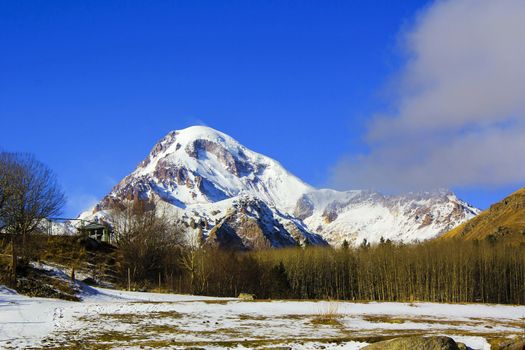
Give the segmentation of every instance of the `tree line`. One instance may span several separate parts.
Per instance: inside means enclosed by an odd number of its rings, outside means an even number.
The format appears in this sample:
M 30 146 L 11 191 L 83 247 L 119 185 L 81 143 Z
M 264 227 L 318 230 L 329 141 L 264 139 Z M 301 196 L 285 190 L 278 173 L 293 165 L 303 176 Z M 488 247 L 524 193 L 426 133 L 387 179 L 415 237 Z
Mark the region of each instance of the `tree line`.
M 225 252 L 215 252 L 203 255 L 213 260 L 213 266 L 208 273 L 206 287 L 201 293 L 212 295 L 235 295 L 240 289 L 264 298 L 287 298 L 398 301 L 469 302 L 525 304 L 525 248 L 498 243 L 494 244 L 475 241 L 436 241 L 411 245 L 383 244 L 375 246 L 343 249 L 317 248 L 271 250 L 241 254 L 224 260 Z M 226 279 L 235 283 L 224 284 Z
M 215 296 L 236 296 L 241 292 L 254 294 L 260 298 L 324 299 L 394 301 L 475 302 L 525 304 L 525 245 L 508 245 L 503 241 L 485 240 L 481 241 L 441 240 L 429 241 L 417 244 L 400 244 L 382 240 L 377 245 L 364 244 L 355 248 L 344 245 L 340 248 L 322 247 L 312 247 L 262 250 L 247 252 L 228 251 L 201 245 L 199 241 L 188 242 L 184 237 L 185 227 L 156 209 L 146 209 L 145 204 L 121 205 L 120 211 L 114 210 L 115 233 L 118 237 L 117 242 L 122 288 L 130 284 L 137 289 L 159 288 L 169 292 L 197 294 Z

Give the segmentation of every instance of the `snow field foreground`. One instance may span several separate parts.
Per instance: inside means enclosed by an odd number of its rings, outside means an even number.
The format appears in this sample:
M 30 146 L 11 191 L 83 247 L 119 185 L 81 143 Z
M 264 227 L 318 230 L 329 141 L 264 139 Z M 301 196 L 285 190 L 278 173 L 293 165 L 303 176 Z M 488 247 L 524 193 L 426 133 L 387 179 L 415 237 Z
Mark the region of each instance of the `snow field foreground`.
M 296 350 L 309 349 L 359 349 L 371 342 L 406 334 L 446 335 L 464 343 L 472 349 L 490 349 L 486 339 L 522 335 L 525 324 L 525 306 L 469 304 L 405 303 L 372 303 L 293 301 L 242 301 L 235 299 L 117 291 L 91 287 L 84 295 L 82 303 L 21 296 L 6 288 L 0 287 L 0 349 L 46 348 L 77 349 L 130 349 L 153 348 L 185 349 L 192 347 L 207 349 L 256 349 L 286 347 Z

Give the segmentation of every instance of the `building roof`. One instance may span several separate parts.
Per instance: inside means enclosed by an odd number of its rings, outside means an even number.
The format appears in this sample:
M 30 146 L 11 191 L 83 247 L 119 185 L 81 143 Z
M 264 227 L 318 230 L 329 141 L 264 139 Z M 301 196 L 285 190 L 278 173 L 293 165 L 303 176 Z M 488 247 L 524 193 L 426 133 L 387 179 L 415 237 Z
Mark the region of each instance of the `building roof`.
M 103 229 L 107 228 L 107 226 L 99 223 L 91 223 L 85 226 L 80 228 L 80 230 L 88 230 Z

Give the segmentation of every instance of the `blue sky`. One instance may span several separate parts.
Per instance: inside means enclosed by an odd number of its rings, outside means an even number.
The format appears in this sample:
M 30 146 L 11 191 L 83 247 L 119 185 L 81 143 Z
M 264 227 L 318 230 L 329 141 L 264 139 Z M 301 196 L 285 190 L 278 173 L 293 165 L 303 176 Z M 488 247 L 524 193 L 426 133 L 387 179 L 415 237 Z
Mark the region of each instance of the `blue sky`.
M 0 145 L 3 150 L 32 152 L 55 171 L 69 199 L 64 215 L 74 216 L 105 194 L 143 159 L 155 143 L 169 131 L 197 124 L 205 124 L 231 135 L 249 148 L 277 159 L 289 170 L 316 187 L 333 183 L 333 169 L 346 157 L 369 153 L 371 146 L 366 140 L 371 116 L 389 108 L 389 82 L 407 62 L 400 46 L 400 33 L 412 26 L 418 12 L 433 5 L 426 1 L 244 1 L 0 1 L 0 116 L 3 130 Z M 506 181 L 489 187 L 461 183 L 453 188 L 468 201 L 483 208 L 520 186 L 517 181 Z M 339 187 L 353 188 L 352 183 L 343 183 Z

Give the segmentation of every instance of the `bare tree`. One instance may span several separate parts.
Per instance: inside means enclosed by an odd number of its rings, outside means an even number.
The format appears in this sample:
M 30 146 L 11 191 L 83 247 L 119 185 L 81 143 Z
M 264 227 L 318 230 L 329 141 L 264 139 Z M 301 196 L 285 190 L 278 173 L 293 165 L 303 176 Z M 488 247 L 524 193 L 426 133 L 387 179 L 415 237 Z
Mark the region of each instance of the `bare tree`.
M 22 258 L 27 259 L 26 247 L 29 235 L 37 229 L 42 220 L 50 216 L 58 215 L 65 203 L 65 196 L 58 185 L 56 178 L 51 170 L 32 155 L 25 153 L 16 153 L 0 152 L 0 219 L 6 232 L 12 234 L 13 263 L 12 267 L 14 280 L 16 277 L 16 271 L 18 256 L 17 243 L 17 237 L 22 237 L 21 248 Z
M 114 204 L 109 211 L 109 220 L 113 227 L 114 235 L 114 240 L 118 248 L 121 261 L 122 273 L 126 274 L 129 268 L 131 278 L 135 281 L 145 282 L 160 279 L 161 274 L 168 275 L 173 266 L 167 266 L 170 255 L 176 254 L 182 245 L 183 235 L 183 230 L 173 215 L 168 215 L 161 207 L 159 203 L 148 201 L 127 201 Z
M 189 280 L 190 293 L 195 294 L 195 293 L 199 294 L 204 292 L 204 285 L 206 284 L 210 271 L 206 269 L 205 259 L 206 257 L 206 252 L 203 248 L 202 244 L 201 231 L 197 235 L 192 232 L 187 235 L 184 248 L 179 258 L 179 263 L 185 272 L 188 274 Z

